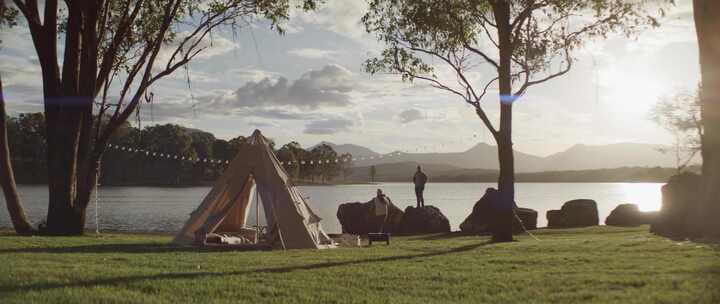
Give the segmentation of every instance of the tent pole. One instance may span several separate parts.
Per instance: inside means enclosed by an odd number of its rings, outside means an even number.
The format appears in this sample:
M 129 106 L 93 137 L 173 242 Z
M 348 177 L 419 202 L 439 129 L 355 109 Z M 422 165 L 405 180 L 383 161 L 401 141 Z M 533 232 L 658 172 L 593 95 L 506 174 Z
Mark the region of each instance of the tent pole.
M 277 228 L 279 237 L 280 239 L 283 250 L 286 250 L 286 248 L 280 227 L 275 210 L 274 205 L 275 205 L 275 201 L 274 196 L 273 196 L 271 204 L 271 207 L 274 219 L 275 219 L 275 224 Z
M 259 232 L 260 228 L 259 223 L 259 205 L 258 190 L 257 183 L 255 183 L 255 189 L 256 209 L 256 215 L 255 244 L 258 244 L 259 236 Z

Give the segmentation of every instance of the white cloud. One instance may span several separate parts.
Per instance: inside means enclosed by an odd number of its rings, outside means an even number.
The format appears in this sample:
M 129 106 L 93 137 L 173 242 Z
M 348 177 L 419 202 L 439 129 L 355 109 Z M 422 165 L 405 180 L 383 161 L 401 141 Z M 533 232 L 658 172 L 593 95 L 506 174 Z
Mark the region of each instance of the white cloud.
M 349 131 L 354 124 L 352 120 L 339 118 L 329 119 L 315 120 L 310 122 L 305 125 L 304 133 L 308 134 L 321 135 L 327 135 L 334 134 L 340 132 Z
M 309 13 L 303 13 L 295 10 L 290 19 L 290 24 L 292 25 L 299 22 L 303 24 L 311 24 L 363 43 L 364 38 L 369 37 L 360 21 L 367 9 L 367 3 L 364 1 L 328 1 L 320 6 L 319 10 Z M 293 27 L 300 28 L 299 24 Z
M 331 50 L 326 50 L 311 48 L 302 48 L 300 49 L 295 49 L 288 51 L 288 54 L 299 57 L 303 58 L 312 59 L 331 59 L 335 57 L 333 56 L 339 52 Z
M 336 65 L 327 65 L 321 69 L 309 71 L 293 82 L 284 77 L 274 80 L 270 78 L 265 78 L 257 82 L 253 81 L 248 82 L 231 94 L 212 101 L 212 107 L 225 109 L 282 106 L 292 106 L 305 109 L 316 109 L 322 106 L 340 107 L 351 105 L 349 94 L 353 89 L 352 73 L 342 66 Z
M 201 41 L 197 47 L 197 49 L 206 48 L 194 58 L 194 62 L 210 59 L 216 56 L 222 55 L 242 47 L 238 43 L 226 38 L 220 34 L 215 34 L 211 35 L 208 35 Z M 168 62 L 179 45 L 192 32 L 186 31 L 177 34 L 177 36 L 173 42 L 162 47 L 155 62 L 155 67 L 164 67 Z M 180 59 L 179 54 L 175 57 L 175 63 Z M 185 45 L 192 45 L 192 40 Z

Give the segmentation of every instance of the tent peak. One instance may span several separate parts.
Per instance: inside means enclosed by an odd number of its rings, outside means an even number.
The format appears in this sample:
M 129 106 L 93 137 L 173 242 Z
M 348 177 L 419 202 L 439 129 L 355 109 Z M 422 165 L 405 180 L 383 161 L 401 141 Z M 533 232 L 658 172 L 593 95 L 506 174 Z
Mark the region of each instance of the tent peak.
M 259 129 L 256 129 L 252 134 L 250 139 L 250 143 L 253 144 L 259 144 L 264 143 L 266 142 L 265 137 L 264 137 Z

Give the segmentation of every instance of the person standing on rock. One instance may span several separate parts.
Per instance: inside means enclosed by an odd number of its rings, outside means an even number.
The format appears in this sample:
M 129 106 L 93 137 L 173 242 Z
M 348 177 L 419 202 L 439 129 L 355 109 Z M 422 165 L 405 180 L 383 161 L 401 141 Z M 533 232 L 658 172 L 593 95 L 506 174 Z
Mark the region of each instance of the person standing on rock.
M 415 187 L 415 191 L 417 203 L 417 208 L 424 207 L 424 199 L 423 194 L 426 183 L 428 179 L 426 175 L 422 172 L 421 168 L 418 164 L 417 169 L 414 175 L 413 180 Z
M 380 227 L 379 232 L 384 232 L 384 226 L 387 220 L 389 212 L 389 205 L 392 204 L 389 197 L 384 194 L 381 189 L 377 189 L 377 195 L 373 200 L 375 212 L 375 216 L 378 218 L 383 218 Z

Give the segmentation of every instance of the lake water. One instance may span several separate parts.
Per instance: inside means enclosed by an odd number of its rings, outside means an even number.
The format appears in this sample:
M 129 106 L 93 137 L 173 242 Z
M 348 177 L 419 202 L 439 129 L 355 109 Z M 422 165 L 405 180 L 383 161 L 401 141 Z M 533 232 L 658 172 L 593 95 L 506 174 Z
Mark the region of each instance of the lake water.
M 190 212 L 194 210 L 209 190 L 209 187 L 167 188 L 155 187 L 101 187 L 99 194 L 98 218 L 101 230 L 172 232 L 179 230 L 187 219 Z M 569 200 L 581 198 L 589 198 L 597 201 L 601 223 L 619 203 L 636 203 L 645 211 L 659 210 L 661 198 L 660 183 L 518 183 L 516 187 L 516 199 L 520 207 L 532 208 L 538 211 L 538 226 L 545 226 L 547 222 L 545 215 L 547 210 L 560 208 L 563 203 Z M 341 228 L 335 214 L 340 203 L 348 202 L 366 202 L 373 197 L 377 188 L 381 188 L 402 209 L 415 204 L 413 184 L 408 183 L 386 183 L 374 185 L 305 186 L 298 187 L 309 200 L 311 207 L 323 218 L 322 225 L 328 233 L 340 232 Z M 475 202 L 482 196 L 486 188 L 495 186 L 490 183 L 439 183 L 427 185 L 425 191 L 426 205 L 435 205 L 449 218 L 453 230 L 457 230 L 459 225 L 471 211 Z M 46 216 L 48 194 L 46 186 L 36 186 L 20 185 L 19 190 L 27 215 L 34 224 L 40 221 Z M 95 229 L 95 203 L 94 199 L 87 213 L 87 229 Z M 11 227 L 11 223 L 6 209 L 3 205 L 0 209 L 0 227 Z M 254 216 L 251 214 L 250 222 L 255 223 Z

